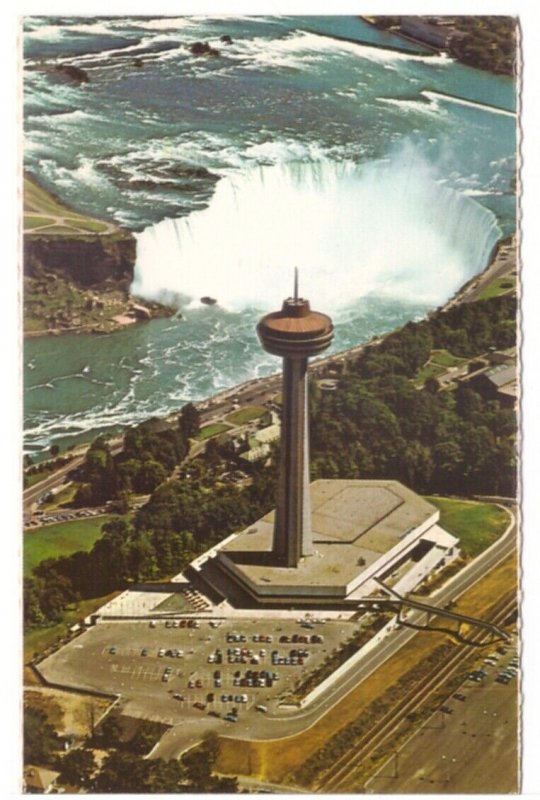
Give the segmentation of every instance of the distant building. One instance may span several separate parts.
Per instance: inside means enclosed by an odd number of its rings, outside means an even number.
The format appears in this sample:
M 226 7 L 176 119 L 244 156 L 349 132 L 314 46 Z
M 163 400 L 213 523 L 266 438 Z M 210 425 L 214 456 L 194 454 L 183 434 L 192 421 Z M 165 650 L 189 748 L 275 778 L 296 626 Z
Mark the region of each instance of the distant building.
M 437 48 L 444 49 L 448 48 L 452 40 L 463 38 L 467 35 L 453 27 L 454 20 L 442 17 L 437 17 L 428 19 L 418 16 L 401 16 L 400 33 Z
M 46 768 L 32 765 L 28 765 L 24 767 L 23 780 L 24 793 L 42 794 L 46 794 L 57 790 L 56 783 L 61 773 Z
M 510 348 L 503 351 L 495 351 L 489 354 L 488 363 L 483 359 L 480 369 L 471 372 L 467 375 L 460 378 L 460 383 L 468 384 L 483 397 L 487 400 L 497 400 L 506 407 L 513 408 L 517 402 L 518 394 L 518 379 L 516 363 L 516 348 Z
M 493 399 L 498 400 L 504 405 L 513 408 L 517 400 L 517 372 L 515 363 L 509 365 L 503 363 L 477 374 L 470 379 L 470 385 L 487 399 Z

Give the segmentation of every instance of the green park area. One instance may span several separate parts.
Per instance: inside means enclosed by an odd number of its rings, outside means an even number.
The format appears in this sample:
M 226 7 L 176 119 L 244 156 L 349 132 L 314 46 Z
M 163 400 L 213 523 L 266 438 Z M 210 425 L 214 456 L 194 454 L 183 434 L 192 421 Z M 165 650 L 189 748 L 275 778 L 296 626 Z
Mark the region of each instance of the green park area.
M 488 285 L 482 292 L 479 297 L 480 300 L 484 300 L 499 296 L 513 291 L 516 287 L 516 277 L 506 275 L 498 278 Z
M 222 433 L 228 430 L 230 430 L 230 426 L 224 423 L 215 423 L 203 427 L 200 431 L 196 438 L 201 441 L 204 441 Z
M 459 538 L 461 549 L 465 558 L 473 558 L 487 548 L 501 536 L 509 525 L 510 519 L 508 512 L 502 508 L 493 504 L 458 500 L 434 496 L 428 496 L 424 498 L 440 510 L 440 526 Z
M 34 568 L 42 561 L 49 558 L 57 558 L 63 556 L 68 556 L 77 551 L 90 551 L 94 543 L 101 535 L 102 526 L 113 518 L 113 515 L 103 515 L 95 517 L 78 519 L 44 526 L 32 531 L 25 532 L 23 543 L 23 554 L 24 574 L 29 575 Z
M 24 202 L 24 228 L 27 233 L 38 233 L 42 230 L 50 234 L 69 236 L 92 233 L 103 233 L 109 231 L 112 226 L 105 222 L 78 213 L 66 207 L 29 177 L 25 175 L 23 188 Z
M 449 368 L 459 366 L 465 363 L 466 359 L 457 357 L 451 354 L 448 350 L 442 349 L 432 350 L 428 360 L 425 365 L 421 367 L 414 379 L 415 386 L 423 386 L 424 382 L 429 378 L 437 378 L 445 373 Z
M 465 363 L 466 359 L 455 356 L 445 349 L 438 349 L 431 352 L 430 363 L 448 368 L 461 365 L 461 364 Z
M 248 406 L 232 413 L 226 417 L 227 421 L 234 425 L 242 425 L 252 421 L 261 417 L 267 412 L 267 409 L 262 406 L 253 405 L 255 406 Z

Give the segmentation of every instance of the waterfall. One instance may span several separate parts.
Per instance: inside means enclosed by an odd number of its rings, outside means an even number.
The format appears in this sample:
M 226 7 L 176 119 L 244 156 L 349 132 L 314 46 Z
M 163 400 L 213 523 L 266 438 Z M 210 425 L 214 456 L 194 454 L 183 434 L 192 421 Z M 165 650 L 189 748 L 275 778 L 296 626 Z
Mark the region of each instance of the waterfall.
M 443 303 L 465 282 L 484 268 L 501 233 L 494 214 L 471 198 L 443 185 L 432 166 L 411 146 L 401 148 L 386 159 L 360 164 L 327 160 L 262 166 L 221 178 L 208 207 L 181 219 L 165 219 L 137 234 L 137 255 L 132 292 L 140 297 L 186 305 L 206 295 L 217 299 L 221 306 L 235 311 L 251 307 L 263 310 L 279 306 L 283 297 L 291 294 L 294 265 L 300 269 L 300 286 L 314 306 L 334 312 L 369 294 L 436 305 Z

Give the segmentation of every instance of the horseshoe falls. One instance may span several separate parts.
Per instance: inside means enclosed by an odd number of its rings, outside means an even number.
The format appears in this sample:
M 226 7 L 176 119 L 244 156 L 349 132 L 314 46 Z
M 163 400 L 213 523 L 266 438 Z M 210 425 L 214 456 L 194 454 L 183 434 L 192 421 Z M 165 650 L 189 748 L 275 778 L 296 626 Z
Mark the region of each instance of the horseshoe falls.
M 484 268 L 501 232 L 495 215 L 474 200 L 438 182 L 431 166 L 408 148 L 386 160 L 359 165 L 349 162 L 287 163 L 269 167 L 258 167 L 224 179 L 219 183 L 208 208 L 179 219 L 164 219 L 138 235 L 133 294 L 147 299 L 191 305 L 203 296 L 212 296 L 227 310 L 240 311 L 251 307 L 263 310 L 276 307 L 291 288 L 292 265 L 298 266 L 305 291 L 315 305 L 339 315 L 339 311 L 370 295 L 403 301 L 415 300 L 434 306 L 443 303 L 465 282 Z
M 333 351 L 343 350 L 425 315 L 485 267 L 496 241 L 516 229 L 516 88 L 513 79 L 471 69 L 373 28 L 353 16 L 185 16 L 170 17 L 25 17 L 24 22 L 24 166 L 40 184 L 78 211 L 110 220 L 133 231 L 138 241 L 132 293 L 178 306 L 178 316 L 131 326 L 107 336 L 73 335 L 30 338 L 24 344 L 24 451 L 38 457 L 54 443 L 64 447 L 179 408 L 248 379 L 276 372 L 280 364 L 259 347 L 254 327 L 261 313 L 277 306 L 292 292 L 293 267 L 300 268 L 300 290 L 315 307 L 332 314 L 336 329 Z M 89 82 L 78 84 L 53 80 L 58 68 L 74 67 L 85 71 Z M 220 53 L 212 59 L 192 54 L 191 45 L 204 40 Z M 204 295 L 217 299 L 216 306 L 200 304 Z

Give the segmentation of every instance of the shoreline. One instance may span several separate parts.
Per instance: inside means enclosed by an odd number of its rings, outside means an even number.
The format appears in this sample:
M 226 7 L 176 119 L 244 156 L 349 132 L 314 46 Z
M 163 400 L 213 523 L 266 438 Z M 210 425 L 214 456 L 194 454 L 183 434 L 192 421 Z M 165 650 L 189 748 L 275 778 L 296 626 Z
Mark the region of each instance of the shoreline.
M 487 265 L 483 270 L 461 286 L 445 304 L 429 313 L 439 310 L 445 311 L 458 304 L 475 301 L 480 293 L 494 280 L 508 273 L 518 270 L 518 249 L 517 234 L 514 233 L 498 242 Z M 252 395 L 279 391 L 281 384 L 281 372 L 279 368 L 274 374 L 252 378 L 222 390 L 216 394 L 192 402 L 198 411 L 207 414 L 216 413 L 220 406 L 234 399 L 245 405 L 252 403 Z M 398 329 L 393 329 L 382 335 L 311 362 L 310 373 L 316 374 L 332 364 L 342 363 L 362 352 L 366 347 L 377 346 L 389 335 Z M 161 418 L 167 421 L 172 420 L 178 415 L 180 408 L 166 414 Z M 78 442 L 77 447 L 89 447 L 96 435 L 87 442 Z M 115 433 L 113 437 L 124 434 Z M 204 424 L 209 424 L 211 417 Z
M 517 268 L 518 257 L 516 234 L 512 234 L 498 242 L 485 269 L 460 287 L 450 299 L 440 308 L 443 312 L 458 304 L 468 302 L 474 302 L 483 289 L 499 276 Z M 272 384 L 280 380 L 281 370 L 268 376 L 250 379 L 202 400 L 193 403 L 199 411 L 206 411 L 238 395 L 254 390 L 269 390 Z M 333 363 L 340 363 L 359 354 L 367 347 L 376 346 L 397 329 L 392 329 L 386 333 L 362 343 L 313 361 L 310 366 L 310 372 L 313 373 Z M 164 417 L 168 420 L 173 414 Z

